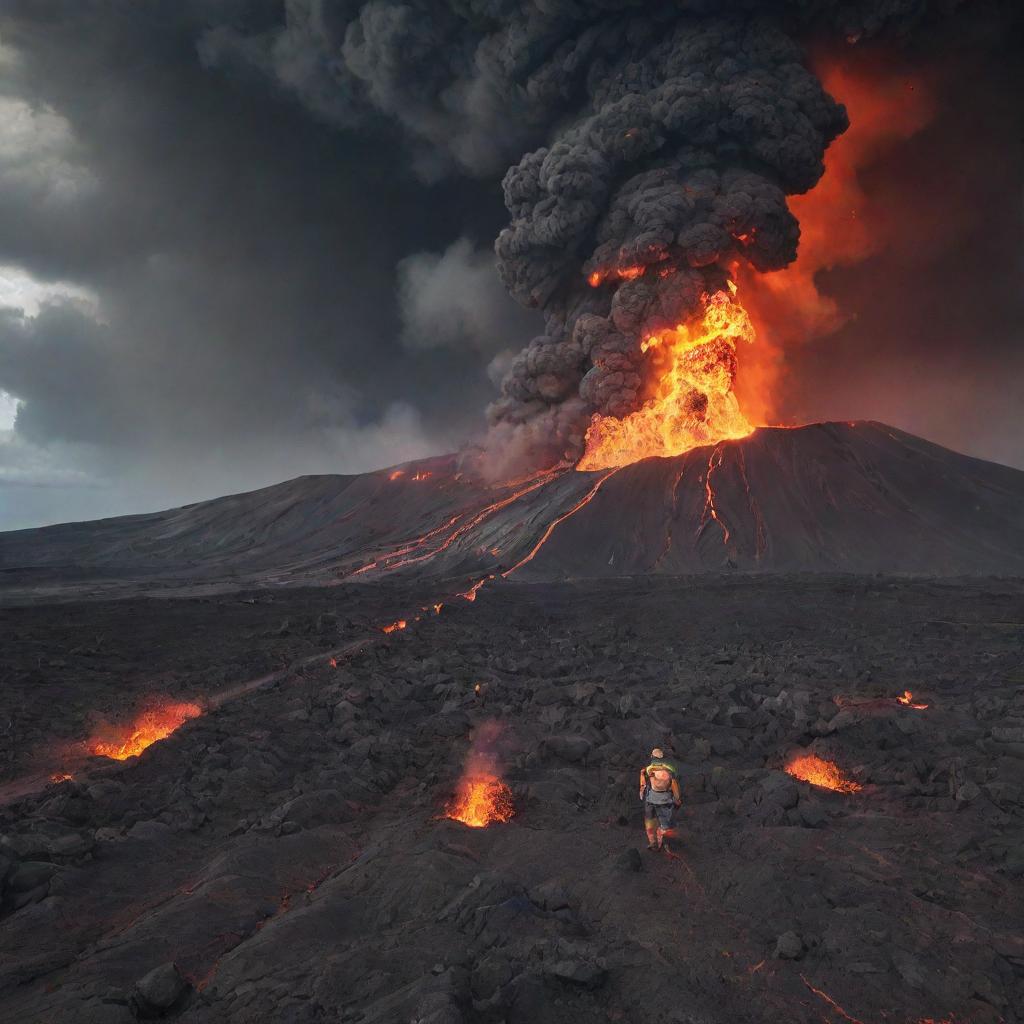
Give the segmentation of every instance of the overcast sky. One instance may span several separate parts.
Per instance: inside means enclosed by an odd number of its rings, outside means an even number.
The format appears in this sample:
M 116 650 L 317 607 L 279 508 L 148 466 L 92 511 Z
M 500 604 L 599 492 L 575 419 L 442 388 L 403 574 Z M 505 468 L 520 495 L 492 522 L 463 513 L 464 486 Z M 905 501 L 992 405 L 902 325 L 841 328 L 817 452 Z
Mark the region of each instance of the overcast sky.
M 312 473 L 356 472 L 454 448 L 480 431 L 497 370 L 541 325 L 504 295 L 493 270 L 492 240 L 505 221 L 498 156 L 474 157 L 469 170 L 428 166 L 389 119 L 364 117 L 352 125 L 314 110 L 269 78 L 238 73 L 209 51 L 210 14 L 237 6 L 226 0 L 114 4 L 80 0 L 22 0 L 0 15 L 0 530 L 158 509 Z M 794 417 L 880 418 L 973 454 L 1024 467 L 1024 360 L 1021 342 L 1024 269 L 1019 61 L 1006 45 L 940 94 L 936 121 L 869 173 L 877 195 L 949 225 L 939 246 L 898 246 L 826 282 L 856 313 L 838 335 L 810 346 L 795 359 L 787 380 L 817 382 L 795 388 L 788 405 Z M 259 5 L 272 20 L 278 5 Z

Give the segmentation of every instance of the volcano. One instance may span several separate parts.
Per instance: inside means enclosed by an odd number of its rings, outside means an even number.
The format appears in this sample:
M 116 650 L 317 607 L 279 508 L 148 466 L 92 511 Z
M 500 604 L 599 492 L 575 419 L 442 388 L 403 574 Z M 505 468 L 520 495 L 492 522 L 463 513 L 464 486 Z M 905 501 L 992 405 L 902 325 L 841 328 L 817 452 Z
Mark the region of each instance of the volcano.
M 357 582 L 395 578 L 544 580 L 719 571 L 968 574 L 1017 574 L 1024 571 L 1024 473 L 959 454 L 877 422 L 857 422 L 760 429 L 745 438 L 599 472 L 552 470 L 515 483 L 487 487 L 460 469 L 457 456 L 438 457 L 366 474 L 303 477 L 271 487 L 162 512 L 0 534 L 0 564 L 9 587 L 49 592 L 52 586 L 105 590 L 126 585 L 245 585 Z

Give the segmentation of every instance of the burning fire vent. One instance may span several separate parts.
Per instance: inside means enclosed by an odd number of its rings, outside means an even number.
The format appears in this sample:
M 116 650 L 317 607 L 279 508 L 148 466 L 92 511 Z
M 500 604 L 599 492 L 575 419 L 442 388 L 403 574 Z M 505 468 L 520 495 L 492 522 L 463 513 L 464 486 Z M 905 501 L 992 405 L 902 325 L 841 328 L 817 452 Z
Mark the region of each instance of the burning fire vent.
M 796 756 L 786 765 L 784 770 L 793 777 L 810 784 L 835 791 L 849 793 L 860 791 L 863 787 L 854 781 L 846 778 L 839 767 L 835 763 L 811 754 Z
M 138 715 L 132 724 L 119 730 L 106 730 L 104 737 L 96 737 L 88 743 L 89 754 L 119 760 L 124 760 L 138 755 L 154 743 L 164 739 L 179 728 L 187 721 L 202 714 L 202 708 L 194 703 L 173 703 L 146 710 Z
M 446 806 L 445 816 L 474 828 L 482 828 L 497 822 L 505 822 L 511 819 L 515 812 L 512 794 L 508 786 L 496 775 L 485 773 L 474 775 L 465 774 L 460 781 L 457 794 Z
M 510 789 L 500 776 L 498 749 L 502 733 L 501 725 L 493 720 L 482 724 L 475 732 L 464 770 L 452 799 L 446 804 L 444 816 L 473 828 L 484 828 L 491 824 L 509 821 L 515 814 L 513 797 Z

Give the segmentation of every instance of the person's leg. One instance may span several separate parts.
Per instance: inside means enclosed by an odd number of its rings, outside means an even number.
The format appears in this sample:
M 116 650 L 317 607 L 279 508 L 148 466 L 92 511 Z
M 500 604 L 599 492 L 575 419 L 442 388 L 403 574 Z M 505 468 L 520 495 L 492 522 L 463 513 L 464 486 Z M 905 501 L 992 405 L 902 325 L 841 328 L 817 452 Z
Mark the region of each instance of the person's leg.
M 657 806 L 645 801 L 644 806 L 644 822 L 649 848 L 653 849 L 657 847 L 659 822 Z
M 665 837 L 671 829 L 673 821 L 675 808 L 673 804 L 669 803 L 663 805 L 659 805 L 657 809 L 656 838 L 656 846 L 661 849 Z

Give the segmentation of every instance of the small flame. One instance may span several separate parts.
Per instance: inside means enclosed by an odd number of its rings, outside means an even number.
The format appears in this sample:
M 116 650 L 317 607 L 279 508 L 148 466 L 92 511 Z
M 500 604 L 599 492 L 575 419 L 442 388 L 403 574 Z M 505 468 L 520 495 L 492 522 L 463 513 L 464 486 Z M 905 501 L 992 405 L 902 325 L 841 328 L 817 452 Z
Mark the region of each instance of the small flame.
M 796 757 L 785 767 L 785 771 L 793 777 L 817 786 L 840 792 L 852 793 L 862 790 L 861 785 L 844 777 L 838 766 L 833 762 L 809 754 Z
M 50 776 L 49 781 L 55 784 L 73 780 L 73 775 L 66 773 L 56 773 Z
M 138 755 L 154 743 L 164 739 L 179 728 L 186 721 L 202 714 L 200 706 L 193 703 L 170 704 L 141 713 L 121 736 L 113 740 L 94 740 L 89 746 L 90 753 L 96 756 L 102 756 L 117 760 L 123 760 Z
M 911 691 L 905 690 L 902 696 L 896 698 L 899 704 L 915 709 L 920 710 L 927 709 L 930 705 L 919 703 L 913 703 L 913 695 Z
M 329 665 L 332 669 L 337 668 L 337 662 L 336 658 L 332 657 L 329 661 Z
M 399 470 L 395 470 L 388 474 L 388 479 L 391 481 L 397 480 L 404 475 L 405 471 L 400 469 Z
M 381 627 L 382 631 L 386 634 L 389 634 L 399 630 L 403 630 L 407 628 L 407 621 L 403 619 L 399 619 L 394 622 Z
M 412 481 L 421 481 L 429 478 L 434 474 L 430 471 L 419 471 L 411 477 Z
M 473 828 L 483 828 L 495 822 L 506 822 L 514 816 L 514 805 L 510 788 L 496 775 L 487 771 L 465 775 L 460 782 L 457 794 L 446 806 L 445 816 Z

